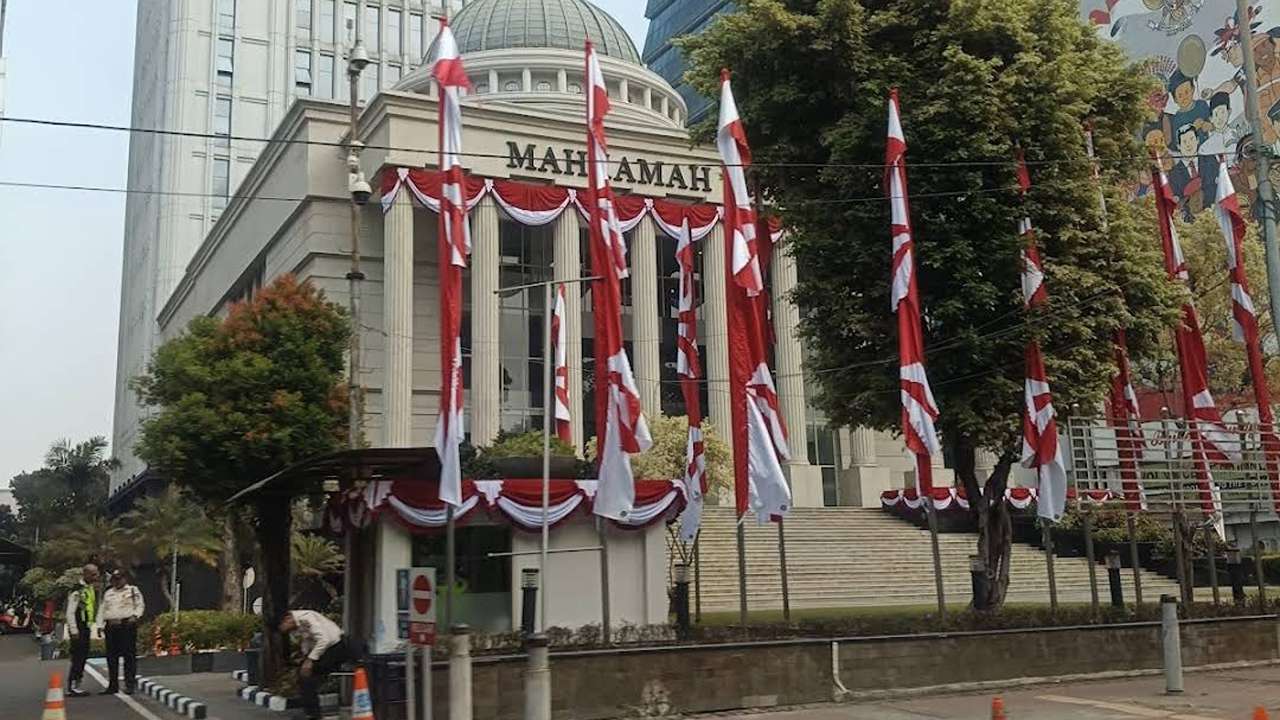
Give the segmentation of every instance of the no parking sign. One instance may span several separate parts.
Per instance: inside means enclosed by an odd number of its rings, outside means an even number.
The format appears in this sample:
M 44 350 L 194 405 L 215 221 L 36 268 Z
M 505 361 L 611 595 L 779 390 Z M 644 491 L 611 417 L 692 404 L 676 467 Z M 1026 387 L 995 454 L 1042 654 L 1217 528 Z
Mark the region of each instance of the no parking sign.
M 410 643 L 417 646 L 433 646 L 435 642 L 436 628 L 435 590 L 436 586 L 436 568 L 413 568 L 410 570 L 409 585 L 410 598 L 409 637 Z

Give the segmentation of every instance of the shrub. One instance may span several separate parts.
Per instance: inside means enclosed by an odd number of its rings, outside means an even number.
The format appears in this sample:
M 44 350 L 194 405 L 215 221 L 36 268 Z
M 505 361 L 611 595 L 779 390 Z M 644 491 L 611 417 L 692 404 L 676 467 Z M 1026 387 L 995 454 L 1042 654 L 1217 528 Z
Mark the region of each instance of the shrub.
M 518 434 L 509 434 L 504 431 L 498 435 L 493 444 L 479 451 L 481 455 L 490 458 L 527 457 L 541 457 L 543 453 L 543 433 L 535 431 Z M 576 457 L 576 452 L 572 445 L 553 435 L 551 439 L 550 447 L 551 455 L 558 457 Z
M 208 650 L 229 649 L 240 650 L 247 647 L 254 634 L 262 629 L 262 618 L 256 615 L 210 610 L 190 610 L 179 613 L 176 625 L 173 614 L 166 613 L 145 624 L 140 628 L 138 641 L 140 648 L 152 649 L 155 631 L 158 627 L 163 647 L 169 648 L 172 635 L 176 632 L 179 646 L 184 653 Z

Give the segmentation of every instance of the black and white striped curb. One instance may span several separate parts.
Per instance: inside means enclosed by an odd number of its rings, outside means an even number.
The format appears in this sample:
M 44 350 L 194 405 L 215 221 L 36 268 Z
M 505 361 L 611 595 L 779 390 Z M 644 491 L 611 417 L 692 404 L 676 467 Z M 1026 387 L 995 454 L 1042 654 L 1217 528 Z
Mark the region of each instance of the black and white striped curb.
M 255 685 L 247 685 L 236 692 L 237 696 L 254 704 L 276 712 L 283 712 L 301 707 L 300 699 L 296 698 L 289 698 L 271 693 Z M 338 704 L 338 694 L 321 694 L 319 698 L 322 709 L 336 708 Z
M 232 671 L 231 675 L 234 680 L 247 684 L 249 683 L 249 674 L 248 670 L 238 670 Z
M 182 695 L 170 690 L 148 678 L 138 678 L 138 689 L 159 703 L 179 714 L 194 720 L 204 720 L 207 715 L 207 709 L 204 703 Z

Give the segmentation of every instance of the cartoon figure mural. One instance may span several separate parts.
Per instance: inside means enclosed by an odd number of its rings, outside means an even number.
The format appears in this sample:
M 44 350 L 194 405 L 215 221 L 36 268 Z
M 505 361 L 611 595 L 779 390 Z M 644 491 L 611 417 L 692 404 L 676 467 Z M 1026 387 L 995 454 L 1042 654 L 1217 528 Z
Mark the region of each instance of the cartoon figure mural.
M 1262 142 L 1280 151 L 1280 2 L 1253 2 L 1249 12 L 1258 76 L 1261 126 L 1256 134 L 1245 116 L 1243 59 L 1240 26 L 1235 0 L 1081 0 L 1081 16 L 1095 27 L 1100 36 L 1115 41 L 1161 85 L 1150 99 L 1148 121 L 1142 132 L 1143 140 L 1169 175 L 1171 186 L 1187 216 L 1206 208 L 1214 202 L 1219 163 L 1226 162 L 1237 187 L 1251 202 L 1256 191 L 1256 180 L 1247 176 L 1254 164 L 1246 156 L 1258 135 Z M 1149 177 L 1140 176 L 1139 196 L 1149 190 Z

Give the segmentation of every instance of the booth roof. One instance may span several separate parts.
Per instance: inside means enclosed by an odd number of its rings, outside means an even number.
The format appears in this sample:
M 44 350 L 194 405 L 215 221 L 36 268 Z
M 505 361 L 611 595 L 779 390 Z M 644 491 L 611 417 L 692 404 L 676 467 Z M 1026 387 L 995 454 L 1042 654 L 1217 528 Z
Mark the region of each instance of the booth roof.
M 351 480 L 406 480 L 439 481 L 440 464 L 434 448 L 366 448 L 333 452 L 306 459 L 257 482 L 234 495 L 228 502 L 235 503 L 259 497 L 293 497 L 332 491 L 350 484 Z

